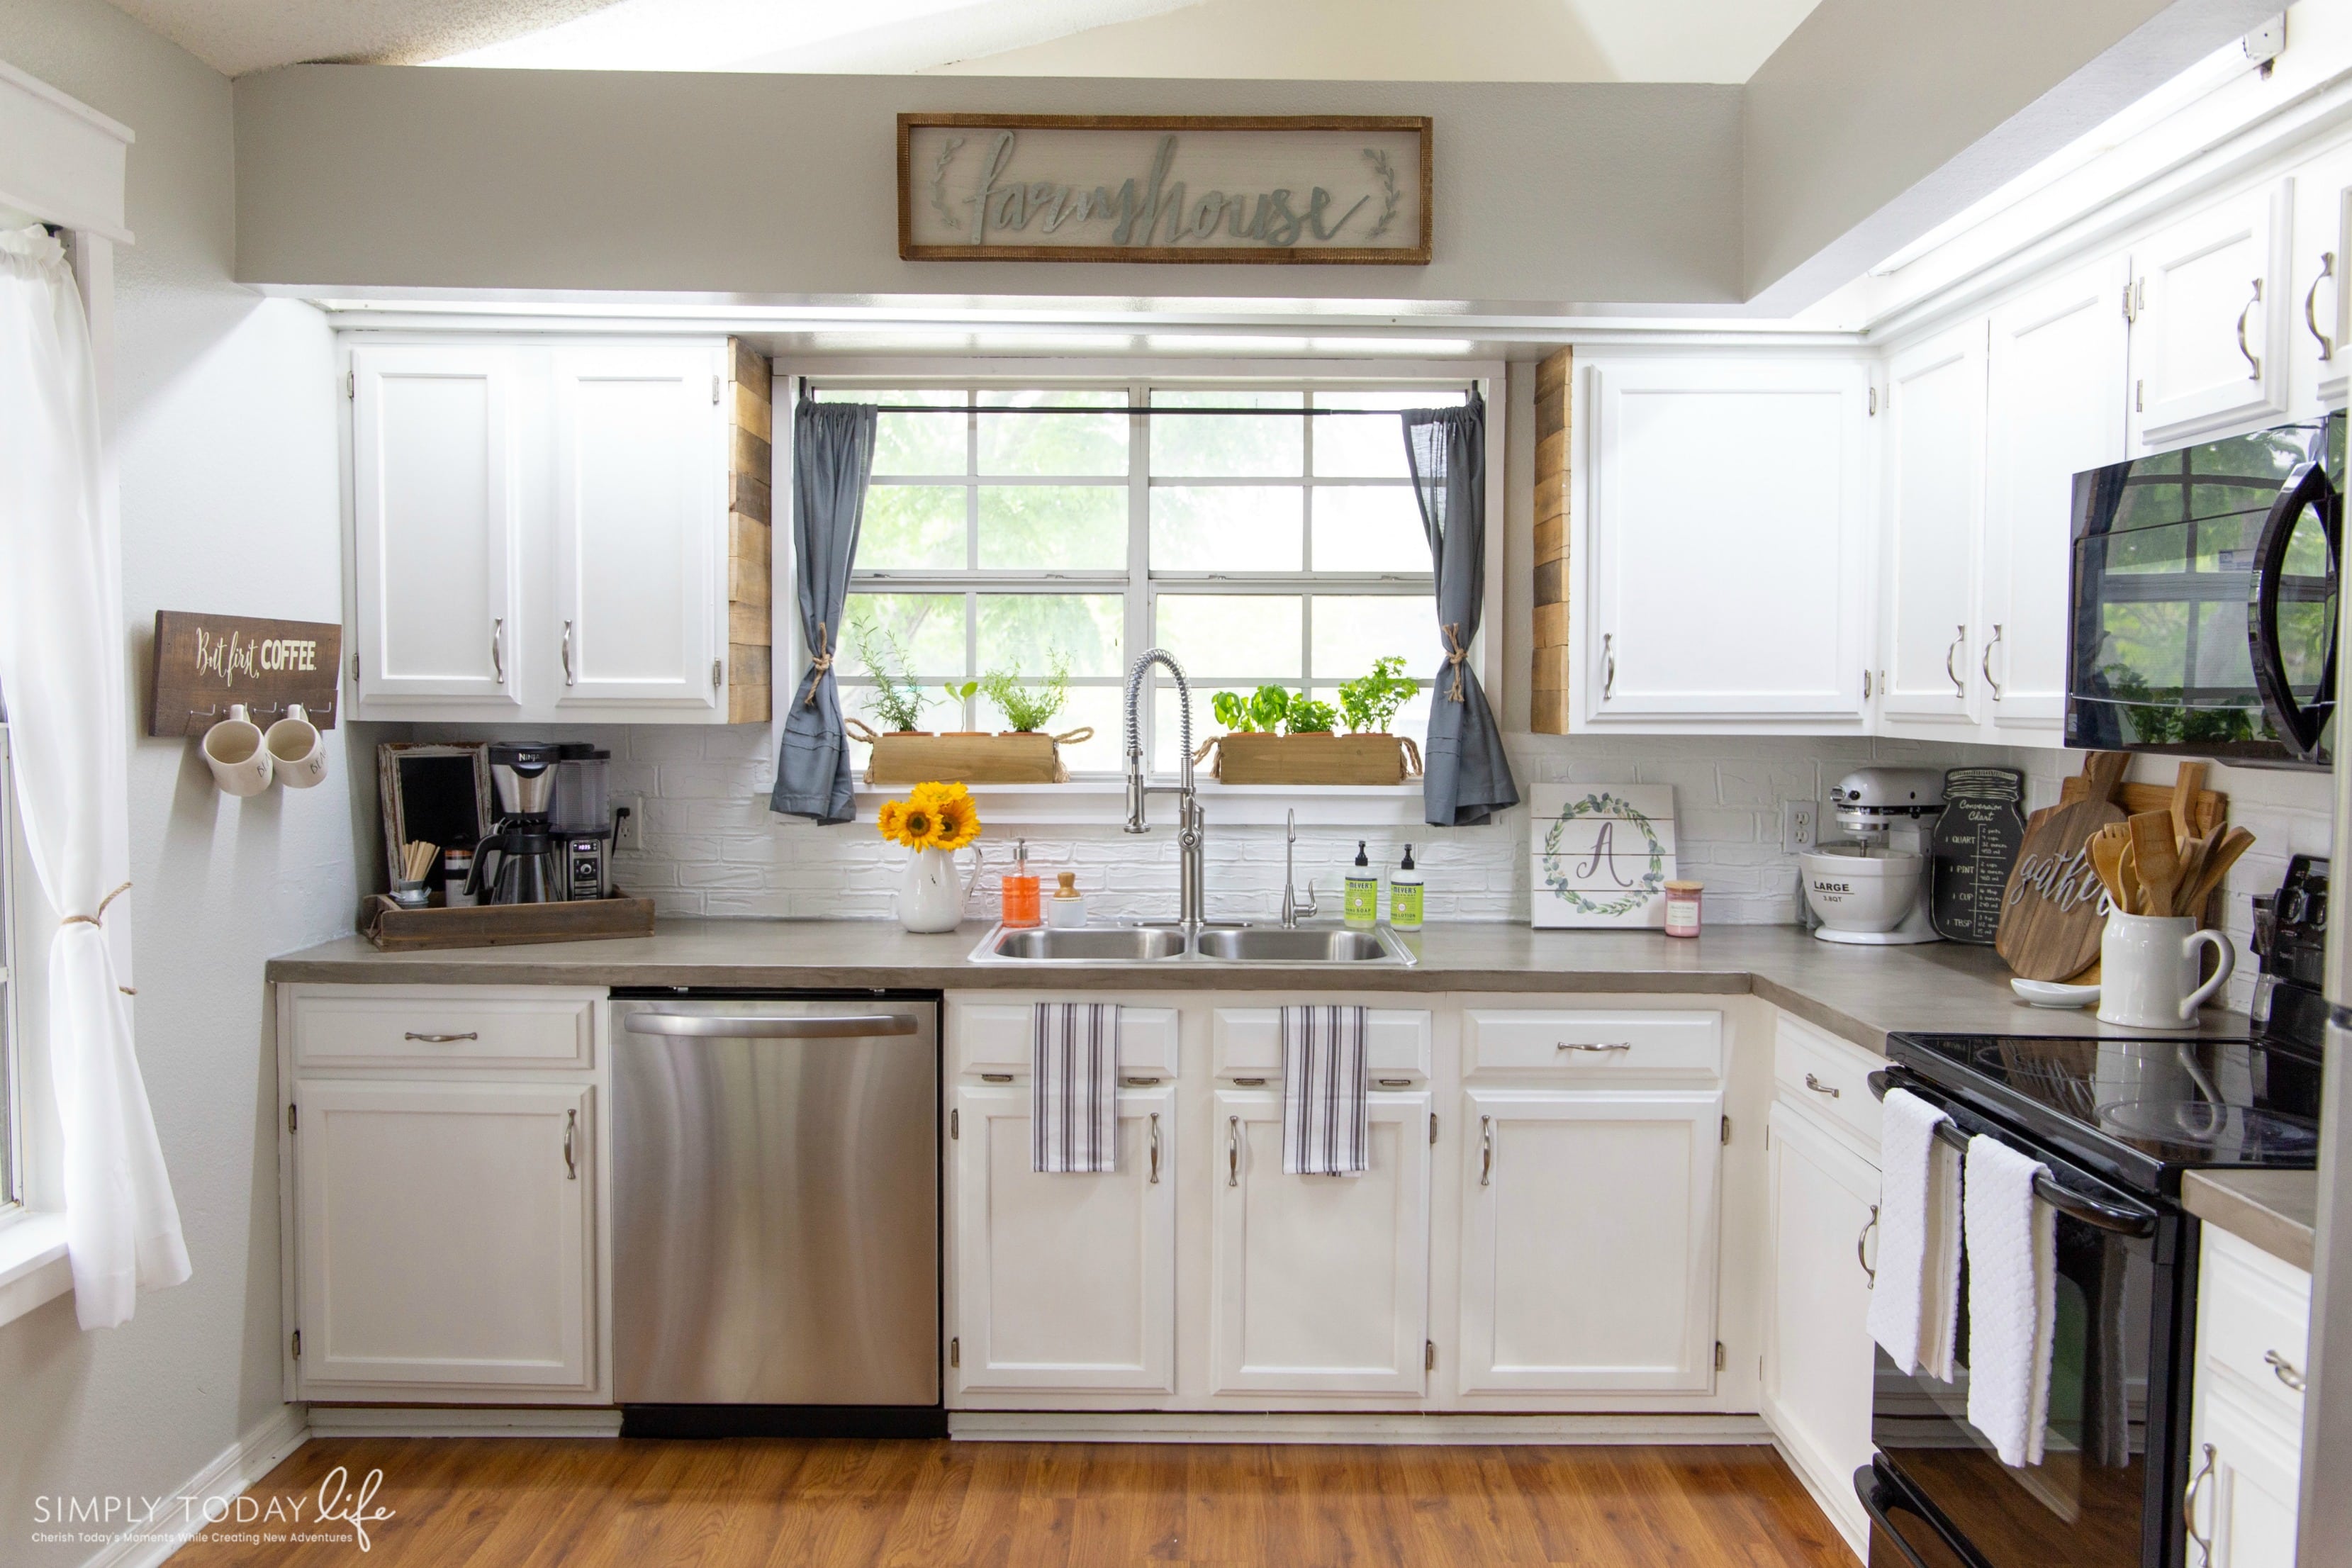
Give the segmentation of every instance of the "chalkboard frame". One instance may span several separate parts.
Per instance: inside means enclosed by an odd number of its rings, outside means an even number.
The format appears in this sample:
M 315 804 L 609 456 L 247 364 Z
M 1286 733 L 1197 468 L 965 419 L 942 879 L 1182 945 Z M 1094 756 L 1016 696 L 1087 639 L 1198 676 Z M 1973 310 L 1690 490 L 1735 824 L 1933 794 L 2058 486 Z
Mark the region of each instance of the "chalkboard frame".
M 386 874 L 401 863 L 402 846 L 408 840 L 406 803 L 401 768 L 403 762 L 465 758 L 471 763 L 478 836 L 488 834 L 494 822 L 487 742 L 389 742 L 378 745 L 379 797 L 386 858 Z

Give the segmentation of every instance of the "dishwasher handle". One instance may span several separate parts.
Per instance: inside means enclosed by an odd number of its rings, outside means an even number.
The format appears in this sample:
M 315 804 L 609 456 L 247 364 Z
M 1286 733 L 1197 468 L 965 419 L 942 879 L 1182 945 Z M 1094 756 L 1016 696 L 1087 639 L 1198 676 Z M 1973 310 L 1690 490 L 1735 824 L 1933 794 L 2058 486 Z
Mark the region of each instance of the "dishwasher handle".
M 626 1016 L 625 1026 L 630 1033 L 669 1037 L 735 1038 L 847 1038 L 917 1035 L 921 1027 L 918 1017 L 891 1014 L 821 1016 L 756 1016 L 641 1011 Z

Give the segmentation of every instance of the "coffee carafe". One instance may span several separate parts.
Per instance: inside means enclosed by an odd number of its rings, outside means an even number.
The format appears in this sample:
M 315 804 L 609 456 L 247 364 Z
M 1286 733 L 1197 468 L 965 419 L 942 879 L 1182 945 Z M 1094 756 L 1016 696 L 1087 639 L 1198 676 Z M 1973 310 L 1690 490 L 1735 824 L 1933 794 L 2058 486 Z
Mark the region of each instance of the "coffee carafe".
M 498 815 L 495 829 L 479 843 L 467 888 L 484 901 L 496 904 L 518 904 L 561 900 L 564 895 L 557 840 L 550 818 L 561 747 L 551 742 L 491 742 L 488 751 Z

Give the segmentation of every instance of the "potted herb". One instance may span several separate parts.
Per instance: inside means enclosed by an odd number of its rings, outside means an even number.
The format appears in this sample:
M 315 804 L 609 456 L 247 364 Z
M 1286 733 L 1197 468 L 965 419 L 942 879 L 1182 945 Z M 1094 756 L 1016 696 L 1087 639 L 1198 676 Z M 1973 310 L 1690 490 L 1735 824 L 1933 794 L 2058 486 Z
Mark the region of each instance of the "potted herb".
M 1209 742 L 1202 754 L 1213 747 L 1215 777 L 1226 784 L 1397 784 L 1420 773 L 1419 752 L 1411 741 L 1386 733 L 1384 726 L 1418 691 L 1418 682 L 1402 677 L 1402 658 L 1378 659 L 1371 673 L 1339 688 L 1339 706 L 1278 686 L 1262 686 L 1247 698 L 1228 690 L 1212 696 L 1212 711 L 1228 731 Z M 1353 733 L 1340 738 L 1333 731 L 1343 710 Z
M 941 690 L 957 708 L 983 693 L 1002 710 L 1013 728 L 1006 731 L 948 731 L 936 735 L 917 731 L 877 735 L 853 720 L 849 721 L 874 746 L 865 778 L 868 784 L 908 784 L 922 782 L 1045 784 L 1066 782 L 1068 774 L 1059 747 L 1092 737 L 1093 729 L 1085 727 L 1059 735 L 1039 732 L 1068 701 L 1067 661 L 1056 657 L 1052 675 L 1036 686 L 1024 686 L 1018 671 L 991 671 L 978 679 L 942 682 Z M 883 674 L 889 665 L 867 656 L 863 638 L 858 648 L 877 681 L 876 711 L 889 721 L 927 701 L 912 679 Z

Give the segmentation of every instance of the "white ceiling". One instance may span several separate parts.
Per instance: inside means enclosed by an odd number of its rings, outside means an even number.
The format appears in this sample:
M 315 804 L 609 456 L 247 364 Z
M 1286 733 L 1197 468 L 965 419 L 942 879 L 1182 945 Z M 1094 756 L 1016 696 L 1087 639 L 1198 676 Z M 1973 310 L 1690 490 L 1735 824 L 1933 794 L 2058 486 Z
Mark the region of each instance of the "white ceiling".
M 1571 81 L 1745 81 L 1819 0 L 113 0 L 120 7 L 229 75 L 318 59 L 590 69 L 749 70 L 1245 79 Z

